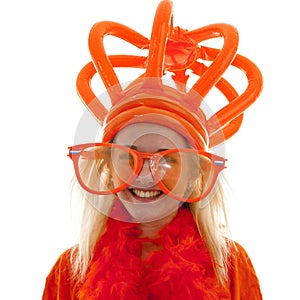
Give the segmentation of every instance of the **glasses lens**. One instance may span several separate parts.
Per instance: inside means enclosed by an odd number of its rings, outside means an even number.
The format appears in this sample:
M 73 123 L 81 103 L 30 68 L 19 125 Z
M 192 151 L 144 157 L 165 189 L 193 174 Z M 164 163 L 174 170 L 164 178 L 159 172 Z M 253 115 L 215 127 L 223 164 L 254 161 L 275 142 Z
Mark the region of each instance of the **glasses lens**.
M 93 191 L 100 192 L 106 192 L 108 191 L 113 192 L 116 190 L 126 186 L 129 182 L 134 173 L 133 170 L 135 165 L 134 163 L 134 159 L 130 153 L 129 150 L 115 146 L 93 146 L 86 148 L 80 152 L 80 156 L 78 160 L 78 167 L 80 178 L 87 187 Z
M 162 184 L 167 191 L 179 198 L 185 199 L 188 201 L 195 198 L 199 198 L 209 190 L 213 184 L 214 172 L 213 164 L 210 158 L 197 152 L 181 151 L 168 153 L 161 158 L 158 167 L 158 172 Z

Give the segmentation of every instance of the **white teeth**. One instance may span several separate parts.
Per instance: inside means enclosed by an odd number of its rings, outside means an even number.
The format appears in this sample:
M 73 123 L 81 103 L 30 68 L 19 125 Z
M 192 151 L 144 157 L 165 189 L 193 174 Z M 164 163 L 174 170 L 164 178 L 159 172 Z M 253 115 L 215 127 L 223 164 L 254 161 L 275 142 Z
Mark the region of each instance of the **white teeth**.
M 161 194 L 161 192 L 159 191 L 147 191 L 135 189 L 132 190 L 135 195 L 141 198 L 154 198 Z

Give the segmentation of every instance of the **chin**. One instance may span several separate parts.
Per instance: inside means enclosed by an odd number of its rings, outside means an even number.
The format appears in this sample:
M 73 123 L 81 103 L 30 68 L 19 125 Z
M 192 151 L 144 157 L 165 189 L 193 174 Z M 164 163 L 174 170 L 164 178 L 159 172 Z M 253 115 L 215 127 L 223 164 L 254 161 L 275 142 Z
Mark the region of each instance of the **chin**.
M 156 221 L 164 218 L 177 211 L 181 204 L 181 202 L 170 197 L 168 195 L 162 194 L 156 197 L 137 197 L 128 189 L 118 193 L 118 197 L 128 212 L 133 218 L 135 222 L 143 223 Z

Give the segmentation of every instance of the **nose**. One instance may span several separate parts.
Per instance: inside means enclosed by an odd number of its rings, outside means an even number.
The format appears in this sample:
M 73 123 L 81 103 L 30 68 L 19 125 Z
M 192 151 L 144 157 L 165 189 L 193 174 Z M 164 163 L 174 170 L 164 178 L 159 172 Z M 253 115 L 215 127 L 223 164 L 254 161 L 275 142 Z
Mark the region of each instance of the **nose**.
M 151 167 L 152 161 L 149 159 L 144 159 L 144 162 L 140 172 L 139 173 L 132 184 L 135 187 L 143 188 L 147 188 L 155 186 L 157 184 L 157 180 L 155 180 L 154 175 L 152 172 Z

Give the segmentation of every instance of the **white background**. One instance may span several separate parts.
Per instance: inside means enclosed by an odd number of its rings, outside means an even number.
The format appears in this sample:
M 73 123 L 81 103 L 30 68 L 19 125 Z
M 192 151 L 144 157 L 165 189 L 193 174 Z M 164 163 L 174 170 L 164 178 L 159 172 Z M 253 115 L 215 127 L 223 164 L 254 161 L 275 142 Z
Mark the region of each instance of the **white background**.
M 0 232 L 1 240 L 0 271 L 1 299 L 41 299 L 45 278 L 60 253 L 74 243 L 69 210 L 69 183 L 73 174 L 72 164 L 67 155 L 67 146 L 72 145 L 77 124 L 84 110 L 75 90 L 75 79 L 82 66 L 90 60 L 87 43 L 90 28 L 96 21 L 113 20 L 127 25 L 149 37 L 158 0 L 60 1 L 19 1 L 1 1 L 0 14 L 0 82 L 1 104 L 0 108 L 1 142 L 1 185 Z M 247 112 L 241 130 L 228 142 L 226 149 L 228 160 L 227 177 L 233 191 L 229 212 L 233 237 L 245 247 L 251 258 L 261 282 L 262 291 L 266 300 L 285 299 L 298 299 L 299 271 L 299 198 L 299 153 L 297 140 L 299 136 L 299 33 L 300 24 L 296 0 L 279 1 L 244 1 L 232 0 L 224 1 L 174 0 L 175 25 L 191 30 L 206 25 L 219 22 L 232 24 L 239 30 L 240 36 L 239 52 L 251 59 L 258 65 L 264 75 L 264 89 L 259 99 Z

